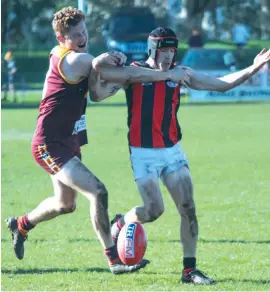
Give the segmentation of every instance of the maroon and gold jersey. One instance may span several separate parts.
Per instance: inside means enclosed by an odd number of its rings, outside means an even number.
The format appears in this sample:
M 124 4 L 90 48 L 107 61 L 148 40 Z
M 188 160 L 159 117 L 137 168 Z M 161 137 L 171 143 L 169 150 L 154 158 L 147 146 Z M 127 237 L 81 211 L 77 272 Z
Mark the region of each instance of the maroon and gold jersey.
M 77 148 L 87 143 L 85 112 L 87 103 L 88 79 L 83 77 L 76 82 L 71 81 L 67 79 L 62 70 L 62 64 L 64 57 L 73 51 L 57 45 L 51 52 L 49 58 L 50 62 L 49 69 L 46 76 L 41 103 L 39 110 L 39 115 L 37 120 L 37 124 L 32 143 L 34 145 L 53 143 L 59 143 L 64 144 L 71 148 Z
M 182 135 L 180 126 L 177 118 L 177 114 L 180 104 L 180 84 L 170 81 L 160 81 L 158 82 L 149 82 L 130 84 L 126 90 L 126 97 L 128 109 L 128 125 L 129 129 L 128 138 L 130 146 L 146 148 L 162 148 L 171 147 L 181 140 Z M 146 62 L 135 62 L 130 65 L 133 65 L 153 69 Z

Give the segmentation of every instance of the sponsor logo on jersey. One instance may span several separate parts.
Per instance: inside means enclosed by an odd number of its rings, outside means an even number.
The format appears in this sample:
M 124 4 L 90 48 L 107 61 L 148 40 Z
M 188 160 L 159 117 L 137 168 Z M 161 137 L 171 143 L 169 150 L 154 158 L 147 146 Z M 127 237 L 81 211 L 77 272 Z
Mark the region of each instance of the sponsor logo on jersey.
M 174 88 L 178 86 L 178 83 L 170 81 L 167 81 L 167 85 L 170 87 L 173 87 Z
M 145 82 L 141 84 L 144 86 L 150 86 L 154 83 L 149 82 Z
M 85 115 L 82 115 L 80 119 L 81 120 L 76 121 L 74 127 L 74 129 L 72 135 L 74 135 L 78 134 L 78 132 L 85 130 L 86 130 L 86 120 Z
M 136 224 L 132 223 L 128 225 L 126 233 L 125 250 L 125 257 L 128 258 L 133 258 L 135 257 L 134 242 L 134 237 L 136 229 Z

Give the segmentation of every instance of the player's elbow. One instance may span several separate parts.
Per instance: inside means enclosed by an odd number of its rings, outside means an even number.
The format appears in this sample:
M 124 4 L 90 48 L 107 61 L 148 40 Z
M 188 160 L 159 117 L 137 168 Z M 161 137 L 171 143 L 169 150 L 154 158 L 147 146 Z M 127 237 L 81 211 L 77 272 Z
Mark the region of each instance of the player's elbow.
M 93 102 L 99 102 L 104 98 L 102 97 L 95 92 L 90 92 L 90 100 Z
M 100 66 L 98 58 L 94 58 L 92 61 L 92 67 L 95 71 L 100 72 L 101 68 L 101 66 Z
M 99 102 L 101 100 L 93 98 L 90 97 L 90 100 L 93 102 Z
M 217 91 L 223 93 L 228 91 L 234 87 L 232 86 L 231 86 L 228 84 L 225 86 L 220 87 Z
M 216 91 L 223 93 L 226 92 L 234 87 L 233 84 L 230 83 L 224 80 L 220 79 L 219 80 L 219 84 L 217 84 Z
M 215 90 L 218 92 L 223 93 L 229 90 L 230 89 L 224 88 L 219 88 Z

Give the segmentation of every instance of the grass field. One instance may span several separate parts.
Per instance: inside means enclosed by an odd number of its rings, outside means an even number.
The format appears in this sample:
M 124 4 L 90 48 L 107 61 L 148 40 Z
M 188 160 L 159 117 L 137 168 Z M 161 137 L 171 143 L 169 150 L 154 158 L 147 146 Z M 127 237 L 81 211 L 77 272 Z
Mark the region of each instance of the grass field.
M 11 237 L 5 227 L 4 220 L 7 216 L 21 215 L 31 210 L 43 199 L 52 193 L 50 178 L 32 159 L 30 151 L 30 143 L 34 128 L 38 109 L 2 109 L 2 291 L 24 291 L 28 290 L 49 291 L 221 291 L 270 291 L 270 234 L 269 230 L 270 182 L 270 103 L 252 104 L 184 106 L 180 108 L 179 115 L 183 130 L 183 147 L 188 156 L 195 186 L 195 196 L 200 230 L 197 259 L 199 268 L 218 280 L 218 284 L 211 287 L 200 287 L 180 284 L 182 253 L 179 241 L 179 217 L 167 192 L 163 186 L 165 209 L 164 215 L 154 223 L 145 225 L 149 241 L 146 256 L 152 262 L 147 268 L 135 274 L 118 276 L 110 275 L 101 247 L 88 220 L 88 201 L 79 196 L 76 212 L 41 224 L 29 234 L 24 260 L 20 261 L 15 258 L 11 244 Z M 109 191 L 109 211 L 111 216 L 119 212 L 125 212 L 135 205 L 140 204 L 140 199 L 132 176 L 126 139 L 126 106 L 112 106 L 112 99 L 107 106 L 88 107 L 87 115 L 89 143 L 83 150 L 83 159 L 86 164 L 106 185 Z

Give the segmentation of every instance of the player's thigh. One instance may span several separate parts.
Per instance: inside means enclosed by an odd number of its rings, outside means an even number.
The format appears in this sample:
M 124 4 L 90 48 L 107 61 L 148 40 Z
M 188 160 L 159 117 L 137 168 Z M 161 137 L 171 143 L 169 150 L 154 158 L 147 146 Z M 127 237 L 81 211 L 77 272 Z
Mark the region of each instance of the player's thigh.
M 71 205 L 75 205 L 76 200 L 77 196 L 77 191 L 72 188 L 66 185 L 60 181 L 53 175 L 51 175 L 51 177 L 54 189 L 54 194 L 57 199 L 64 205 L 67 206 Z
M 194 203 L 193 202 L 193 185 L 191 175 L 189 170 L 187 166 L 183 166 L 178 169 L 169 173 L 164 177 L 163 181 L 172 198 L 177 206 L 178 207 L 179 207 L 184 204 Z
M 61 169 L 61 170 L 54 175 L 56 179 L 63 183 L 65 185 L 73 189 L 82 193 L 90 199 L 94 196 L 98 195 L 105 190 L 105 187 L 101 181 L 81 162 L 79 158 L 75 156 L 66 163 Z
M 165 210 L 164 209 L 164 204 L 161 191 L 160 188 L 158 175 L 155 173 L 149 173 L 149 174 L 141 178 L 136 179 L 136 183 L 143 201 L 146 208 L 147 209 L 151 210 L 152 209 L 158 209 L 161 211 Z

